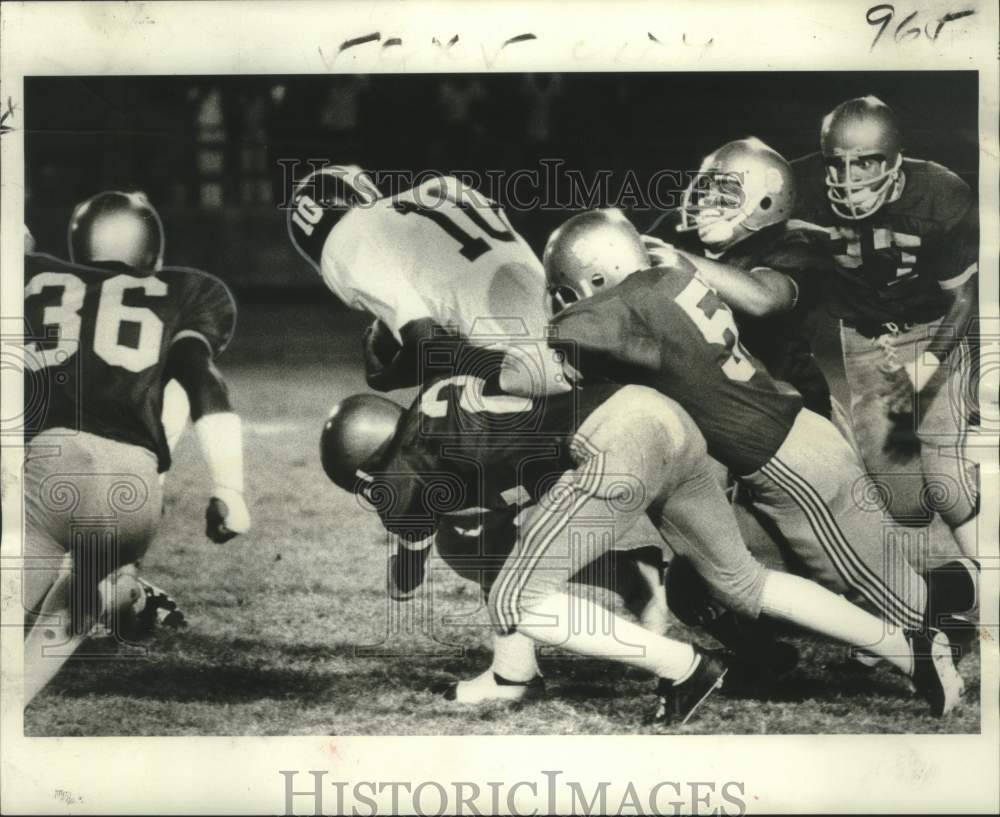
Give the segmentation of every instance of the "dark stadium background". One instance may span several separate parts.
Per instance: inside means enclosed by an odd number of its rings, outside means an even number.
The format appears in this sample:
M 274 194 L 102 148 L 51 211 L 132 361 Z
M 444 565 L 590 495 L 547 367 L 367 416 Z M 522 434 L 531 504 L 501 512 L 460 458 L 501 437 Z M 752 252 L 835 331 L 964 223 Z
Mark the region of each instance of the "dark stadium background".
M 75 202 L 108 188 L 145 190 L 161 211 L 168 231 L 167 262 L 205 268 L 229 282 L 238 291 L 263 287 L 316 288 L 321 284 L 289 247 L 279 207 L 289 186 L 278 160 L 322 159 L 376 169 L 506 171 L 539 169 L 540 158 L 558 159 L 590 181 L 599 169 L 612 172 L 612 192 L 630 168 L 642 183 L 659 169 L 694 170 L 706 152 L 730 139 L 755 134 L 790 158 L 817 149 L 820 118 L 838 102 L 855 95 L 875 93 L 899 112 L 909 154 L 944 163 L 975 185 L 978 159 L 976 73 L 972 72 L 512 74 L 154 77 L 47 77 L 26 79 L 26 221 L 44 251 L 64 253 L 66 224 Z M 539 251 L 551 229 L 567 215 L 557 210 L 508 210 L 515 225 Z

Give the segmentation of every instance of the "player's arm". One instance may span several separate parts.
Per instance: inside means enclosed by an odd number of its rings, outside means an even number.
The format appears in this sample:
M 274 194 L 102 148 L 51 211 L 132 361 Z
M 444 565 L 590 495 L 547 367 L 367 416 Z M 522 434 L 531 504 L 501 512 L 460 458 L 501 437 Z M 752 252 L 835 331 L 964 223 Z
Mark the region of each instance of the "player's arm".
M 924 355 L 910 375 L 916 391 L 920 392 L 963 338 L 967 336 L 978 313 L 978 254 L 979 242 L 978 213 L 970 192 L 963 185 L 959 192 L 960 216 L 945 236 L 938 251 L 937 264 L 939 272 L 938 284 L 947 301 L 947 310 Z
M 250 529 L 250 519 L 243 495 L 244 486 L 242 429 L 239 416 L 234 412 L 226 383 L 213 361 L 211 348 L 200 336 L 185 336 L 175 341 L 169 349 L 164 381 L 177 380 L 187 395 L 192 420 L 213 481 L 213 491 L 206 514 L 206 534 L 219 544 Z
M 656 265 L 695 269 L 702 280 L 714 289 L 725 303 L 737 312 L 756 317 L 764 317 L 793 309 L 798 300 L 798 286 L 792 278 L 784 273 L 766 266 L 756 267 L 746 271 L 731 265 L 687 253 L 652 237 L 643 236 L 644 243 Z
M 399 329 L 399 341 L 385 323 L 376 318 L 365 331 L 363 338 L 366 379 L 369 386 L 379 392 L 418 386 L 425 369 L 420 358 L 422 342 L 427 339 L 444 337 L 444 333 L 431 318 L 413 319 Z
M 357 489 L 375 508 L 385 529 L 395 537 L 397 544 L 396 552 L 390 557 L 388 576 L 388 593 L 395 601 L 409 600 L 424 580 L 426 563 L 437 527 L 437 515 L 427 505 L 426 484 L 419 474 L 414 472 L 403 462 L 390 460 L 384 472 L 369 476 Z

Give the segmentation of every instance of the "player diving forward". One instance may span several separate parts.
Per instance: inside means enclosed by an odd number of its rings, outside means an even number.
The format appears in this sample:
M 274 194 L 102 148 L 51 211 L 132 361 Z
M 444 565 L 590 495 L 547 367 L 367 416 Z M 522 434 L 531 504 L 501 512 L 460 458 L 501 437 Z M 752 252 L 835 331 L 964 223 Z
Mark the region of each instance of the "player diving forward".
M 946 650 L 914 640 L 915 647 L 884 637 L 882 621 L 807 579 L 765 569 L 747 552 L 696 425 L 677 403 L 646 387 L 603 384 L 538 401 L 503 395 L 488 373 L 490 365 L 478 362 L 474 373 L 445 377 L 425 386 L 408 411 L 376 395 L 356 395 L 335 408 L 322 437 L 323 461 L 329 475 L 342 488 L 360 492 L 374 504 L 385 526 L 404 539 L 422 539 L 432 534 L 442 516 L 468 506 L 504 509 L 515 490 L 527 496 L 517 508 L 516 540 L 489 592 L 488 608 L 495 627 L 505 634 L 513 629 L 538 641 L 594 657 L 607 658 L 642 668 L 656 675 L 660 723 L 685 722 L 725 675 L 726 666 L 718 657 L 610 614 L 614 626 L 600 633 L 584 624 L 605 619 L 590 599 L 567 596 L 567 582 L 646 514 L 675 550 L 693 561 L 720 602 L 752 618 L 764 613 L 877 652 L 910 675 L 938 715 L 954 706 L 962 684 Z M 534 679 L 515 679 L 527 687 Z
M 561 367 L 543 340 L 549 318 L 544 273 L 537 256 L 509 223 L 501 207 L 452 177 L 435 177 L 407 191 L 385 198 L 367 173 L 355 166 L 335 166 L 315 170 L 296 187 L 288 214 L 288 233 L 296 249 L 317 271 L 335 295 L 348 306 L 376 317 L 365 338 L 365 366 L 369 386 L 384 391 L 416 385 L 431 375 L 429 357 L 419 357 L 422 342 L 446 332 L 478 346 L 502 350 L 506 354 L 500 382 L 505 391 L 520 394 L 549 394 L 569 391 Z M 616 559 L 619 568 L 612 581 L 634 580 L 626 602 L 652 626 L 667 615 L 659 587 L 659 562 L 655 567 L 637 559 Z M 532 643 L 516 635 L 494 638 L 495 666 L 507 673 L 532 677 L 537 670 Z M 452 691 L 462 703 L 496 697 L 515 698 L 521 689 L 497 687 L 491 671 L 476 679 L 462 682 Z M 429 543 L 402 543 L 395 563 L 404 577 L 418 574 L 429 551 Z M 467 547 L 468 540 L 458 519 L 441 527 L 437 541 L 440 551 Z M 491 528 L 503 527 L 498 517 L 484 523 Z
M 214 277 L 193 269 L 162 267 L 164 235 L 158 214 L 141 193 L 103 192 L 77 206 L 69 228 L 69 262 L 42 253 L 25 256 L 25 317 L 32 334 L 26 345 L 25 400 L 32 419 L 26 438 L 24 485 L 26 518 L 23 592 L 26 618 L 24 702 L 28 702 L 47 684 L 100 617 L 129 598 L 104 585 L 117 599 L 102 598 L 97 588 L 105 577 L 140 558 L 147 549 L 162 511 L 159 474 L 170 467 L 170 454 L 161 419 L 164 383 L 175 379 L 186 392 L 195 427 L 214 485 L 206 512 L 206 534 L 220 543 L 248 530 L 251 522 L 243 496 L 242 432 L 225 384 L 212 359 L 227 345 L 234 329 L 235 305 L 227 287 Z
M 947 634 L 927 626 L 942 613 L 965 612 L 974 600 L 973 578 L 966 572 L 967 592 L 934 594 L 935 610 L 928 610 L 927 586 L 892 542 L 883 543 L 881 514 L 862 511 L 856 497 L 865 497 L 866 477 L 852 450 L 828 420 L 802 408 L 800 395 L 777 382 L 742 348 L 731 311 L 699 274 L 689 257 L 677 253 L 675 267 L 648 268 L 649 258 L 638 233 L 618 211 L 595 211 L 573 217 L 551 236 L 545 255 L 546 272 L 557 301 L 572 302 L 552 320 L 556 335 L 553 344 L 577 355 L 577 380 L 638 383 L 656 388 L 685 407 L 705 436 L 710 454 L 729 468 L 752 493 L 755 506 L 773 521 L 809 575 L 837 592 L 852 592 L 903 631 L 889 629 L 885 636 L 905 651 L 907 643 L 952 656 Z M 606 233 L 613 233 L 618 247 L 624 234 L 631 240 L 631 257 L 605 257 Z

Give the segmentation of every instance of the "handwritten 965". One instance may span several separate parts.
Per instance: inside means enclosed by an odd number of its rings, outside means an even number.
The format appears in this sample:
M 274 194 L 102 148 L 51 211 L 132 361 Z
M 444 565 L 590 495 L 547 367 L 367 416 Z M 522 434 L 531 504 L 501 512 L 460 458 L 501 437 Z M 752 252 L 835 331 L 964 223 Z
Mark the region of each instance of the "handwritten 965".
M 924 36 L 932 42 L 936 41 L 942 30 L 948 23 L 974 14 L 975 10 L 961 10 L 923 21 L 919 20 L 919 12 L 914 11 L 901 18 L 894 28 L 891 39 L 898 43 L 916 40 Z M 873 50 L 892 25 L 896 16 L 896 8 L 891 4 L 885 3 L 870 7 L 865 15 L 868 24 L 879 28 L 869 49 Z M 888 34 L 885 41 L 889 42 Z

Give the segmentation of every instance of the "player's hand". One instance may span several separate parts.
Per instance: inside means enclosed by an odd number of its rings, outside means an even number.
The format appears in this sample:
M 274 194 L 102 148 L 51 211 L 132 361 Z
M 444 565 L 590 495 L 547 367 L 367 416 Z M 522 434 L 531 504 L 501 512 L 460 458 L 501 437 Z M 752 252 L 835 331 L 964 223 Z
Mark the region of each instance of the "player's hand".
M 220 544 L 248 531 L 251 525 L 249 511 L 241 493 L 218 488 L 210 499 L 206 511 L 206 534 L 213 542 Z
M 678 250 L 672 245 L 658 238 L 642 234 L 641 239 L 654 267 L 664 267 L 687 272 L 696 272 L 697 268 L 686 253 Z
M 384 322 L 376 318 L 363 332 L 363 342 L 366 358 L 370 361 L 378 364 L 378 368 L 384 368 L 391 362 L 401 347 L 389 328 Z
M 653 266 L 666 266 L 671 267 L 678 266 L 680 262 L 680 257 L 675 248 L 670 244 L 658 238 L 647 235 L 642 235 L 641 240 L 650 257 Z
M 887 415 L 891 418 L 906 417 L 912 416 L 914 412 L 914 400 L 915 396 L 914 385 L 904 366 L 893 368 L 882 367 L 880 370 L 883 378 L 878 391 L 881 397 L 885 398 Z

